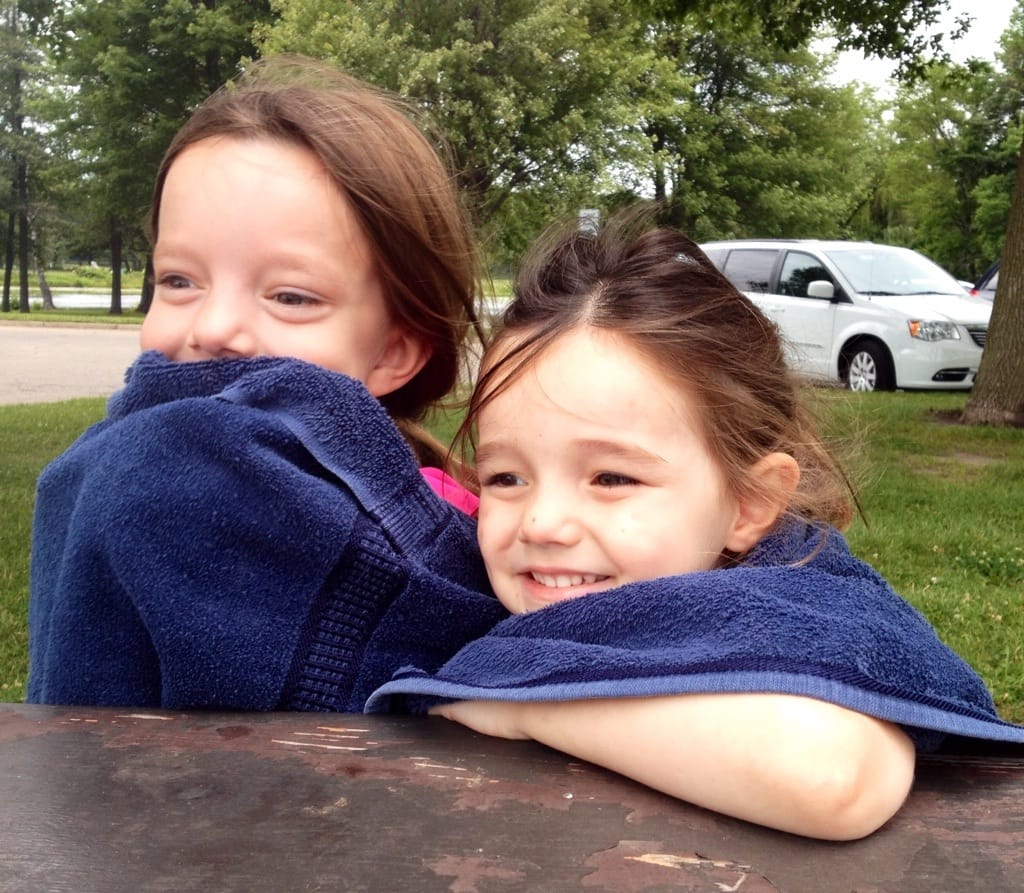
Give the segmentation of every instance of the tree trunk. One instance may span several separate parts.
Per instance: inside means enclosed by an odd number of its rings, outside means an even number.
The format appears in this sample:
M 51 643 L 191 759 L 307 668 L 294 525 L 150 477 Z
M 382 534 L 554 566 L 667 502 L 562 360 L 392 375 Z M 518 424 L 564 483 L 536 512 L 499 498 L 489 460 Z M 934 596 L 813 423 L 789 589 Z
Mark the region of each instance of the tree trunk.
M 28 204 L 27 165 L 23 158 L 18 158 L 17 163 L 18 245 L 19 288 L 20 311 L 26 315 L 29 311 L 29 241 L 30 235 L 27 208 Z
M 14 253 L 15 217 L 13 209 L 9 212 L 5 236 L 4 275 L 2 301 L 2 312 L 10 312 L 11 308 L 10 294 L 12 278 Z
M 986 343 L 978 375 L 962 416 L 963 423 L 1024 427 L 1024 143 L 1019 158 L 1006 238 L 1001 261 L 999 280 Z
M 42 309 L 47 310 L 53 310 L 58 309 L 54 306 L 52 291 L 48 284 L 43 265 L 37 261 L 36 268 L 37 278 L 42 300 Z
M 5 258 L 2 309 L 5 313 L 11 311 L 11 300 L 10 295 L 14 257 L 14 244 L 16 228 L 16 219 L 15 208 L 12 207 L 8 215 L 5 243 Z M 13 90 L 9 100 L 9 119 L 4 121 L 5 126 L 9 124 L 13 133 L 17 136 L 21 123 L 19 117 L 21 81 L 20 69 L 15 65 L 12 82 Z M 12 3 L 9 12 L 9 25 L 13 46 L 16 42 L 17 28 L 17 11 Z M 18 186 L 16 175 L 11 182 L 11 197 L 17 196 Z
M 52 291 L 46 278 L 45 269 L 45 262 L 42 249 L 42 241 L 39 237 L 38 231 L 33 231 L 31 240 L 33 260 L 42 301 L 42 310 L 53 310 L 58 309 L 54 306 Z
M 112 276 L 111 301 L 109 313 L 113 315 L 122 315 L 122 254 L 123 242 L 121 226 L 115 217 L 111 222 L 110 240 Z
M 148 312 L 152 303 L 154 291 L 153 273 L 152 254 L 147 254 L 146 262 L 140 301 L 138 308 L 139 312 L 144 314 Z
M 653 170 L 654 202 L 660 206 L 665 203 L 667 192 L 667 182 L 665 170 L 665 160 L 663 156 L 664 146 L 664 136 L 660 128 L 653 124 L 647 128 L 647 134 L 651 140 L 653 152 L 654 164 Z
M 11 113 L 10 117 L 14 151 L 14 178 L 13 189 L 14 207 L 18 224 L 18 249 L 20 312 L 27 314 L 29 310 L 29 265 L 28 177 L 27 164 L 21 139 L 23 132 L 24 114 L 22 103 L 23 68 L 20 61 L 14 65 L 13 78 L 13 90 L 10 100 Z M 16 36 L 18 29 L 18 11 L 16 5 L 11 9 L 11 33 Z

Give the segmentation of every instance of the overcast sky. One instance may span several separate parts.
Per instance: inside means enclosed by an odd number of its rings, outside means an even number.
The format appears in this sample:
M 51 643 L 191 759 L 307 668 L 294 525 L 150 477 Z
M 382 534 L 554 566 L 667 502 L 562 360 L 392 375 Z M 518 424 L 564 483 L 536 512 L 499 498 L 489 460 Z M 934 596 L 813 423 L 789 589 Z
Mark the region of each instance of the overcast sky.
M 1019 0 L 951 0 L 951 14 L 943 20 L 942 29 L 949 28 L 958 14 L 967 13 L 973 17 L 969 30 L 962 39 L 954 43 L 950 42 L 947 47 L 955 61 L 962 61 L 971 57 L 994 59 L 1000 36 L 1008 26 L 1011 14 Z M 847 53 L 842 55 L 836 69 L 836 81 L 841 83 L 858 80 L 880 89 L 886 90 L 892 87 L 888 79 L 894 67 L 891 62 L 873 59 L 866 60 L 858 53 Z

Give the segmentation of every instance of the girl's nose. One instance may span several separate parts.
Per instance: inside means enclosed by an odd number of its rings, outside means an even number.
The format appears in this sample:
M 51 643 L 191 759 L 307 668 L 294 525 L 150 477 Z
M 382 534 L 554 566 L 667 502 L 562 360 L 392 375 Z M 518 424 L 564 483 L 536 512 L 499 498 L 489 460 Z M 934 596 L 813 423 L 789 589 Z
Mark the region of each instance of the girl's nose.
M 571 545 L 580 539 L 581 527 L 573 507 L 571 494 L 560 495 L 556 492 L 538 490 L 535 495 L 524 508 L 519 535 L 520 541 L 537 545 Z
M 256 314 L 259 310 L 244 294 L 222 288 L 209 290 L 198 307 L 190 328 L 188 345 L 190 349 L 208 358 L 226 358 L 255 356 L 257 352 L 257 344 L 253 333 Z

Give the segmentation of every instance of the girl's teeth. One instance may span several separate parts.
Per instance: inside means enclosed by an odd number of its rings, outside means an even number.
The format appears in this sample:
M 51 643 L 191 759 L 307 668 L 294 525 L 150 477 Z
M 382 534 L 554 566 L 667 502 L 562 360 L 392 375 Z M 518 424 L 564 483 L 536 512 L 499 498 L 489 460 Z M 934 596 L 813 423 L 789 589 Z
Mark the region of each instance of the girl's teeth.
M 594 583 L 601 579 L 598 575 L 584 574 L 564 574 L 554 575 L 542 574 L 535 572 L 531 572 L 531 575 L 534 580 L 545 587 L 558 588 L 565 588 Z

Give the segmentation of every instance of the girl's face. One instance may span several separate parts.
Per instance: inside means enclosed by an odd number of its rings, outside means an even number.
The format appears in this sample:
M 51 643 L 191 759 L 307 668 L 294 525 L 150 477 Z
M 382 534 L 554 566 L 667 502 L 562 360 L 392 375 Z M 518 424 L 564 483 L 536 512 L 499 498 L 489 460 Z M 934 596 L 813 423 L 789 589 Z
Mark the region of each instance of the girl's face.
M 616 587 L 628 582 L 714 568 L 725 550 L 743 551 L 750 546 L 742 531 L 742 513 L 704 443 L 693 401 L 624 339 L 605 331 L 583 328 L 560 337 L 523 374 L 479 413 L 477 463 L 481 487 L 478 538 L 492 585 L 501 602 L 513 613 L 535 610 L 550 603 Z
M 154 257 L 155 295 L 142 328 L 141 348 L 159 350 L 171 359 L 185 361 L 266 355 L 295 357 L 359 379 L 378 397 L 397 389 L 419 371 L 428 356 L 422 344 L 392 320 L 369 245 L 348 204 L 315 154 L 306 148 L 272 139 L 208 138 L 188 146 L 171 164 L 162 192 Z

